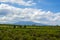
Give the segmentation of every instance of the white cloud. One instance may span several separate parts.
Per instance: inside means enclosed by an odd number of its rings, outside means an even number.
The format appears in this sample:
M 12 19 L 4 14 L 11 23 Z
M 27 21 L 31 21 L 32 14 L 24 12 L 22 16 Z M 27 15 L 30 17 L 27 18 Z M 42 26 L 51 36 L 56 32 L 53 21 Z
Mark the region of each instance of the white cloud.
M 20 5 L 29 6 L 35 5 L 37 3 L 35 3 L 31 0 L 27 1 L 21 0 L 0 0 L 0 2 L 5 2 L 16 3 Z
M 0 23 L 15 23 L 21 21 L 32 21 L 37 23 L 41 23 L 51 25 L 60 25 L 59 21 L 60 23 L 60 13 L 55 13 L 48 11 L 49 12 L 43 11 L 40 9 L 27 8 L 18 8 L 11 6 L 10 6 L 6 4 L 1 4 L 0 7 Z M 3 15 L 2 12 L 6 11 L 7 11 L 5 15 L 5 12 Z M 2 17 L 1 15 L 2 13 Z

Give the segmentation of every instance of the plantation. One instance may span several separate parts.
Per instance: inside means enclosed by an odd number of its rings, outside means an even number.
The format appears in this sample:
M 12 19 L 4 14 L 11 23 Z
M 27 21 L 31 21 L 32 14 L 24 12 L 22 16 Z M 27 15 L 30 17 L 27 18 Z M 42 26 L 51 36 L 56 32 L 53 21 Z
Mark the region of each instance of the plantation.
M 40 26 L 30 25 L 32 26 L 26 25 L 28 26 L 24 25 L 10 25 L 0 24 L 0 40 L 60 40 L 60 26 Z

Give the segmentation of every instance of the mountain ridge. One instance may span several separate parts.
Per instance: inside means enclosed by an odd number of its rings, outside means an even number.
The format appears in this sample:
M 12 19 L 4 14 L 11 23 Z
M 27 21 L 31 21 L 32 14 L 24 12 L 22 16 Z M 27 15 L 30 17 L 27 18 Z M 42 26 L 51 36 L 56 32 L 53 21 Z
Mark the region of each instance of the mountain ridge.
M 19 21 L 21 22 L 17 22 L 13 24 L 24 25 L 41 25 L 42 26 L 46 24 L 38 23 L 37 23 L 29 21 Z

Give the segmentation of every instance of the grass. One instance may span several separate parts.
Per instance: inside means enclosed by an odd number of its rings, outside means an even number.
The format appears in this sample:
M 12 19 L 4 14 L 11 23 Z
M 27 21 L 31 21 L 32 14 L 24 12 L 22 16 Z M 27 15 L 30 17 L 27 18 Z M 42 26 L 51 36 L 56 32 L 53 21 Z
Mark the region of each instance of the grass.
M 0 25 L 0 40 L 60 40 L 60 26 L 30 26 L 26 25 L 28 26 L 24 25 L 25 26 L 17 25 L 6 25 L 2 24 L 4 25 Z

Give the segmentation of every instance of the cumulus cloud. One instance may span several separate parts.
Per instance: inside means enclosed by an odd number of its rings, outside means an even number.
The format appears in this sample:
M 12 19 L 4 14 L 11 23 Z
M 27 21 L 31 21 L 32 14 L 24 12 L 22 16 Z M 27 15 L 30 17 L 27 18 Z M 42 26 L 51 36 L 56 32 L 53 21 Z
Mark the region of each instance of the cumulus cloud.
M 58 12 L 59 13 L 54 13 L 50 11 L 45 12 L 47 11 L 43 11 L 40 9 L 27 8 L 18 8 L 11 6 L 10 6 L 7 4 L 1 4 L 0 7 L 0 23 L 15 23 L 21 21 L 32 21 L 33 22 L 46 24 L 51 25 L 60 25 L 59 21 L 60 23 L 60 13 Z M 5 13 L 4 14 L 4 12 L 5 12 Z
M 29 6 L 35 5 L 37 3 L 35 3 L 31 0 L 26 1 L 22 0 L 0 0 L 0 2 L 5 2 L 16 3 L 20 5 Z

